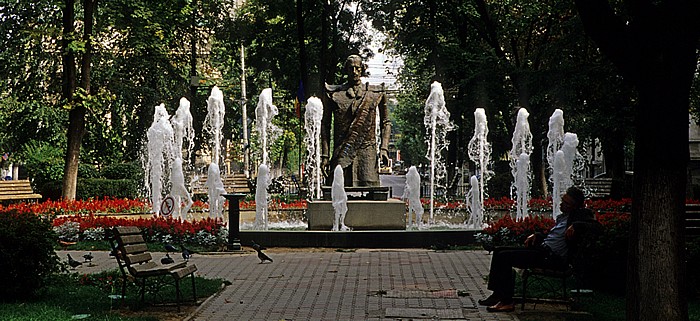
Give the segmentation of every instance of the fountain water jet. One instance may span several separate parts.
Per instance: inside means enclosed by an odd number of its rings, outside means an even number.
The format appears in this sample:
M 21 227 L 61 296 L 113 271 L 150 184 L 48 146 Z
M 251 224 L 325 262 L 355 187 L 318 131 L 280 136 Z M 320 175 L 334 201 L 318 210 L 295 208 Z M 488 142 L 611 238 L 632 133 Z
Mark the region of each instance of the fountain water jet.
M 468 145 L 468 154 L 471 161 L 475 162 L 478 182 L 478 202 L 474 203 L 474 200 L 467 200 L 480 207 L 478 211 L 479 213 L 483 213 L 483 205 L 485 197 L 485 188 L 486 182 L 490 179 L 493 174 L 493 172 L 487 169 L 491 161 L 491 144 L 487 141 L 488 131 L 487 121 L 484 108 L 477 108 L 474 113 L 475 119 L 475 126 L 474 135 Z M 473 186 L 471 192 L 473 192 Z
M 223 98 L 223 94 L 216 85 L 211 90 L 210 96 L 207 101 L 208 112 L 204 122 L 204 131 L 210 135 L 210 147 L 212 150 L 212 163 L 219 164 L 220 158 L 221 147 L 222 131 L 224 124 L 225 108 Z
M 566 187 L 566 164 L 564 152 L 561 150 L 559 150 L 554 153 L 552 164 L 552 175 L 550 179 L 553 185 L 552 198 L 552 207 L 553 211 L 552 214 L 554 219 L 562 213 L 560 207 L 562 195 L 563 195 L 568 187 Z
M 344 174 L 341 166 L 337 165 L 334 171 L 334 177 L 331 190 L 332 204 L 335 214 L 334 224 L 332 230 L 333 231 L 348 231 L 351 229 L 345 225 L 345 216 L 348 210 L 347 202 L 348 198 L 344 186 Z
M 257 229 L 268 230 L 268 198 L 267 189 L 270 183 L 269 174 L 269 170 L 268 166 L 263 163 L 259 165 L 256 187 L 255 202 L 256 200 L 256 213 L 254 227 Z
M 516 189 L 516 219 L 519 220 L 528 217 L 528 206 L 530 181 L 531 177 L 530 172 L 530 155 L 523 153 L 521 153 L 516 162 L 516 174 L 514 182 Z
M 547 135 L 548 139 L 548 143 L 546 152 L 547 160 L 551 170 L 553 169 L 553 165 L 555 153 L 561 148 L 563 143 L 564 137 L 564 126 L 563 111 L 560 109 L 556 109 L 550 117 L 548 123 L 549 129 Z
M 406 182 L 402 199 L 407 200 L 408 202 L 408 214 L 407 218 L 408 222 L 408 228 L 413 229 L 414 227 L 412 214 L 415 213 L 415 220 L 416 228 L 420 230 L 423 228 L 422 217 L 424 209 L 420 200 L 420 176 L 415 166 L 411 166 L 406 175 Z
M 530 179 L 530 155 L 533 149 L 532 142 L 532 135 L 530 131 L 530 127 L 528 121 L 529 114 L 525 108 L 520 108 L 518 112 L 516 124 L 512 139 L 512 148 L 510 152 L 510 162 L 511 170 L 514 180 L 512 188 L 516 190 L 516 219 L 521 219 L 528 216 L 527 203 L 529 199 Z
M 447 132 L 453 130 L 454 126 L 450 120 L 450 114 L 445 105 L 444 93 L 441 85 L 438 81 L 431 83 L 431 92 L 425 103 L 425 110 L 424 123 L 428 132 L 427 142 L 428 146 L 428 151 L 427 156 L 430 161 L 430 224 L 434 223 L 434 198 L 436 185 L 439 186 L 441 181 L 446 175 L 445 164 L 441 160 L 441 152 L 447 148 L 449 143 L 446 137 Z
M 278 110 L 276 106 L 272 104 L 272 88 L 266 88 L 260 93 L 258 104 L 255 110 L 256 118 L 256 128 L 259 134 L 259 138 L 262 152 L 262 164 L 269 164 L 269 160 L 268 151 L 270 142 L 274 141 L 279 134 L 280 130 L 272 122 L 273 117 L 278 114 Z
M 190 207 L 192 206 L 193 202 L 189 193 L 186 188 L 182 164 L 183 160 L 179 157 L 175 157 L 172 164 L 171 175 L 170 182 L 171 180 L 171 191 L 170 195 L 175 199 L 175 206 L 174 218 L 179 219 L 191 219 L 191 215 L 188 215 Z M 183 200 L 185 202 L 185 206 L 181 208 Z
M 146 169 L 147 169 L 147 175 L 145 175 L 147 182 L 146 186 L 150 186 L 150 193 L 153 213 L 157 215 L 160 214 L 160 208 L 162 197 L 162 190 L 166 183 L 163 178 L 169 176 L 164 175 L 164 171 L 169 170 L 173 152 L 173 129 L 169 121 L 169 116 L 163 103 L 155 107 L 154 119 L 152 124 L 147 131 L 147 151 L 148 157 Z
M 209 210 L 209 217 L 215 219 L 223 218 L 223 212 L 222 214 L 224 199 L 222 195 L 227 193 L 225 189 L 222 181 L 220 175 L 220 170 L 217 164 L 212 162 L 209 166 L 207 174 L 208 176 L 206 183 L 207 188 L 208 192 Z
M 175 114 L 170 120 L 174 131 L 174 139 L 175 153 L 176 157 L 181 153 L 183 161 L 189 161 L 194 148 L 194 139 L 193 118 L 190 111 L 190 102 L 184 97 L 180 99 L 179 106 Z M 186 138 L 187 142 L 187 148 L 183 150 L 183 142 Z
M 304 139 L 306 144 L 307 150 L 306 172 L 307 172 L 309 196 L 312 199 L 316 199 L 321 198 L 321 182 L 322 178 L 321 167 L 321 153 L 320 136 L 321 122 L 323 115 L 323 106 L 321 100 L 316 97 L 310 97 L 307 102 L 305 114 L 305 129 L 307 134 Z
M 483 228 L 483 202 L 480 197 L 480 195 L 484 195 L 480 191 L 481 184 L 475 175 L 470 177 L 471 188 L 466 197 L 467 205 L 467 209 L 469 210 L 470 214 L 469 218 L 466 223 L 466 225 L 475 229 L 479 229 Z

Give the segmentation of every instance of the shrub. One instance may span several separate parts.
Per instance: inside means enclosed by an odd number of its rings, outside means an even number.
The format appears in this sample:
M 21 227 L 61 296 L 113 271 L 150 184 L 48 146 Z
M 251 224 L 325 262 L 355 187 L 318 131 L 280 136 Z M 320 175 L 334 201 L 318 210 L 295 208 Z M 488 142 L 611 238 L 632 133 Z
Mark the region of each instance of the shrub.
M 128 163 L 122 163 L 112 164 L 102 169 L 101 174 L 102 177 L 108 179 L 129 179 L 137 181 L 142 181 L 144 176 L 143 170 L 138 163 L 134 162 Z
M 31 213 L 21 213 L 14 210 L 0 212 L 0 272 L 0 285 L 0 300 L 17 299 L 24 299 L 32 296 L 44 286 L 46 278 L 52 274 L 59 271 L 60 265 L 59 260 L 53 248 L 56 236 L 52 229 L 51 221 Z
M 33 181 L 34 186 L 40 193 L 43 192 L 41 188 L 44 184 L 48 182 L 62 179 L 64 159 L 62 149 L 51 144 L 32 140 L 23 146 L 19 154 L 19 158 L 24 161 L 27 174 Z
M 77 184 L 76 199 L 83 200 L 108 197 L 117 198 L 130 198 L 134 199 L 139 197 L 140 192 L 140 184 L 133 180 L 127 179 L 103 179 L 99 178 L 87 179 L 79 178 Z M 54 181 L 44 185 L 43 194 L 44 198 L 51 199 L 61 199 L 62 181 Z
M 78 177 L 81 178 L 95 178 L 99 177 L 99 172 L 93 165 L 89 164 L 80 163 L 78 166 Z

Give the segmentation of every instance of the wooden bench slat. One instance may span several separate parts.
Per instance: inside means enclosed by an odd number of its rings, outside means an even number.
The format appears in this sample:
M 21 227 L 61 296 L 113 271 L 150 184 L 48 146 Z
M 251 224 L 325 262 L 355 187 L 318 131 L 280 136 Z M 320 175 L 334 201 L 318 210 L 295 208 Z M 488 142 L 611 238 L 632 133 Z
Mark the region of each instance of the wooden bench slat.
M 136 254 L 140 253 L 145 252 L 149 249 L 145 243 L 136 243 L 138 244 L 134 244 L 124 245 L 124 247 L 123 247 L 126 252 L 126 254 Z
M 120 245 L 127 245 L 141 243 L 145 243 L 143 236 L 139 234 L 140 235 L 126 235 L 120 236 Z
M 115 227 L 114 230 L 116 235 L 130 235 L 128 234 L 140 235 L 141 233 L 140 229 L 134 226 L 118 226 L 120 227 Z
M 132 254 L 126 255 L 124 258 L 125 262 L 129 265 L 142 264 L 146 263 L 147 264 L 153 263 L 151 254 L 148 252 L 143 252 L 145 253 Z
M 29 180 L 12 180 L 8 181 L 0 181 L 0 201 L 27 200 L 34 200 L 41 199 L 42 195 L 35 193 L 32 188 Z

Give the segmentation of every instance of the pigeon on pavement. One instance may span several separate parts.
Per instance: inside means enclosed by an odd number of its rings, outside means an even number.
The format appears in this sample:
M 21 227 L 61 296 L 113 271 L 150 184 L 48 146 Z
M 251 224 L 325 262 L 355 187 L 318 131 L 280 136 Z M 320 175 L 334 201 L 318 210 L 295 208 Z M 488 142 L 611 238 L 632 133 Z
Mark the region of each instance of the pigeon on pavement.
M 257 251 L 265 250 L 268 249 L 259 244 L 258 244 L 253 240 L 251 240 L 251 246 L 253 249 Z
M 169 256 L 170 255 L 166 253 L 166 256 L 161 259 L 161 263 L 165 265 L 174 263 L 174 259 Z
M 174 252 L 178 252 L 177 248 L 176 248 L 172 245 L 169 243 L 165 243 L 164 246 L 165 250 L 170 253 Z
M 74 270 L 77 267 L 82 265 L 82 263 L 78 261 L 74 260 L 70 254 L 67 254 L 68 259 L 68 263 Z
M 85 262 L 89 262 L 87 261 L 91 262 L 94 257 L 91 253 L 91 252 L 88 253 L 83 255 L 84 261 Z
M 183 246 L 182 256 L 185 261 L 187 261 L 191 258 L 192 254 L 192 252 L 191 252 Z
M 274 261 L 268 256 L 264 253 L 263 254 L 262 250 L 257 250 L 257 254 L 259 259 L 261 260 L 260 264 L 265 263 L 263 262 L 268 261 L 271 263 Z

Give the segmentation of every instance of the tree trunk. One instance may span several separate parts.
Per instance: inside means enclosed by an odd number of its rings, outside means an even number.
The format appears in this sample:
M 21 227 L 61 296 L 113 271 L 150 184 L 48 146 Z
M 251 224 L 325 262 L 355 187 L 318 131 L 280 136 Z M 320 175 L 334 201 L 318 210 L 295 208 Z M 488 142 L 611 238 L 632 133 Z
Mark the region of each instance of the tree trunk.
M 640 97 L 635 116 L 635 153 L 633 202 L 628 254 L 626 312 L 627 320 L 688 320 L 685 277 L 683 218 L 688 157 L 688 129 L 689 91 L 697 60 L 695 45 L 700 35 L 698 20 L 698 3 L 689 1 L 641 2 L 630 8 L 632 16 L 628 22 L 618 18 L 606 0 L 576 0 L 576 4 L 588 35 L 598 44 L 602 52 L 614 62 L 625 78 L 633 83 Z
M 656 87 L 655 92 L 650 88 L 641 89 L 640 104 L 635 120 L 636 132 L 632 218 L 628 252 L 629 256 L 627 272 L 627 320 L 688 320 L 687 304 L 685 292 L 684 231 L 683 226 L 686 174 L 688 158 L 688 101 L 686 96 L 685 103 L 681 102 L 675 89 L 662 87 L 681 86 L 670 79 L 666 81 L 644 87 Z M 664 110 L 664 117 L 658 117 L 659 110 Z
M 309 85 L 308 80 L 308 75 L 307 56 L 305 42 L 305 35 L 303 11 L 303 0 L 296 0 L 297 33 L 299 49 L 299 65 L 300 79 L 304 87 L 304 91 L 303 93 L 305 98 L 308 97 L 308 89 Z
M 75 0 L 66 0 L 63 10 L 63 19 L 62 60 L 63 67 L 62 88 L 62 95 L 66 105 L 72 105 L 76 79 L 76 75 L 75 56 L 73 51 L 69 49 L 75 29 L 74 28 Z M 71 199 L 75 199 L 75 184 L 73 184 L 73 195 Z M 68 152 L 66 158 L 66 166 L 68 163 Z M 69 176 L 64 174 L 64 186 L 65 184 L 65 178 Z M 63 188 L 65 198 L 66 185 Z
M 67 136 L 68 143 L 65 162 L 62 195 L 65 200 L 74 200 L 76 196 L 78 167 L 81 145 L 85 130 L 85 121 L 86 109 L 83 102 L 77 102 L 69 112 L 69 124 Z M 85 42 L 85 52 L 82 57 L 81 64 L 81 86 L 84 90 L 85 95 L 90 95 L 90 80 L 92 49 L 91 37 L 93 26 L 94 11 L 98 0 L 84 0 L 84 11 L 85 21 L 83 39 Z

